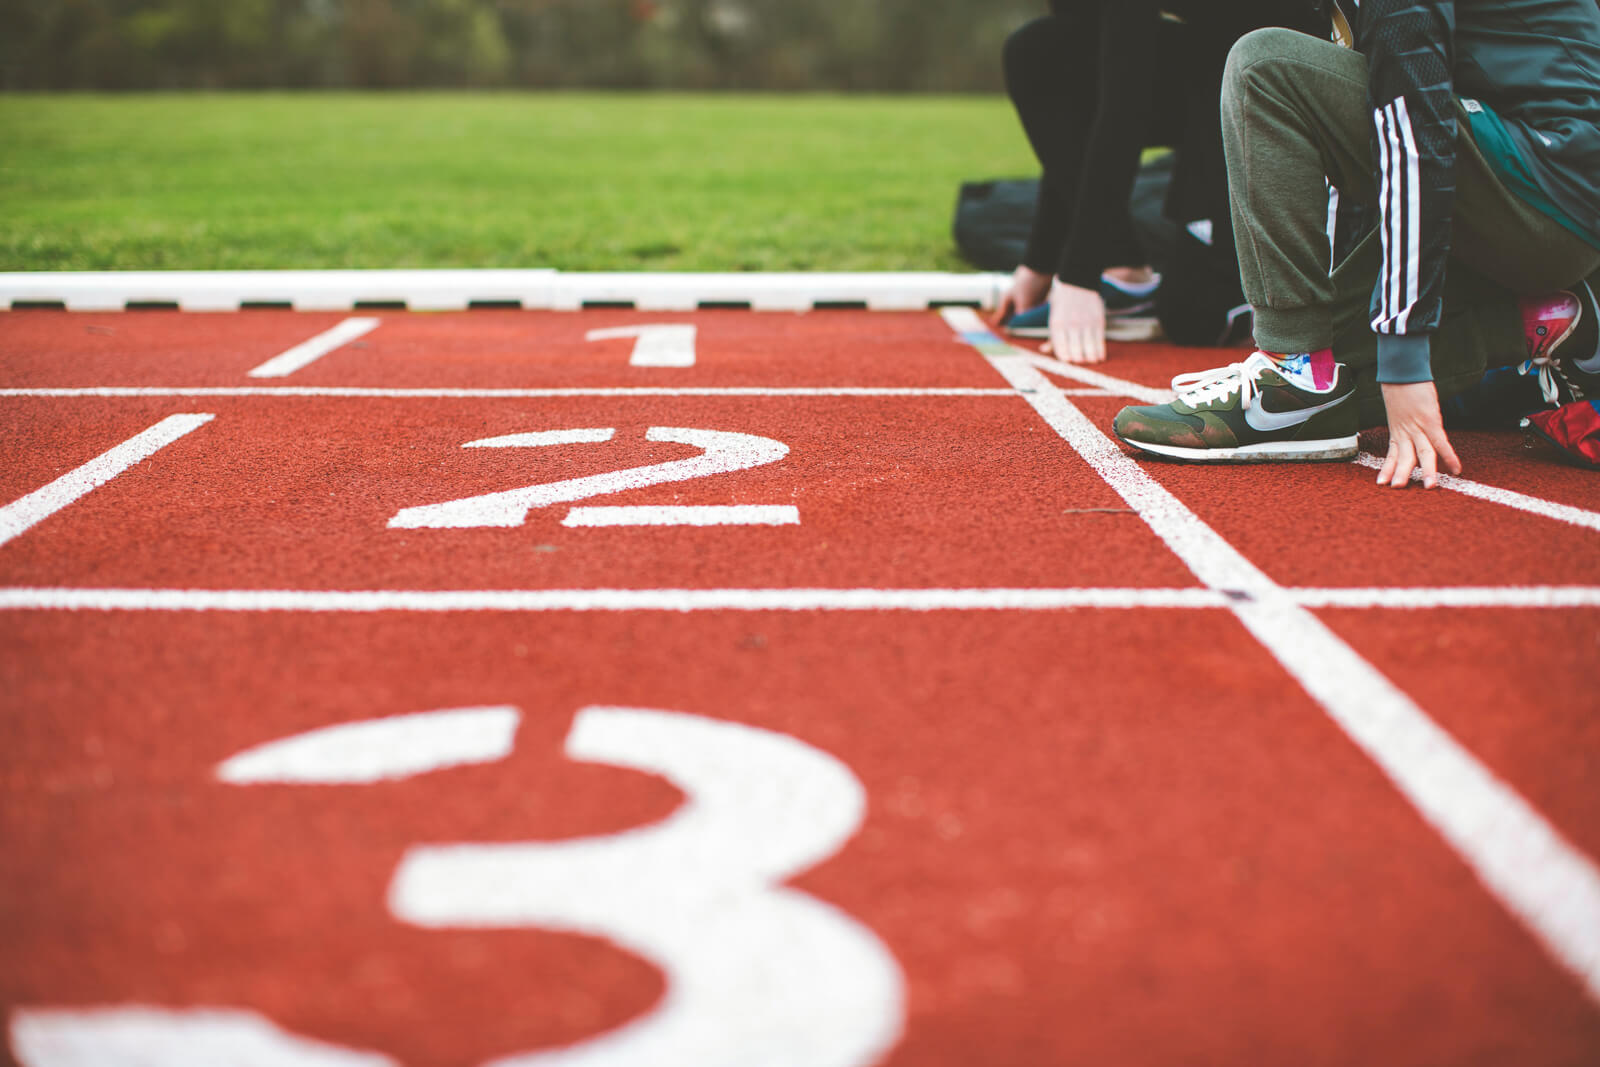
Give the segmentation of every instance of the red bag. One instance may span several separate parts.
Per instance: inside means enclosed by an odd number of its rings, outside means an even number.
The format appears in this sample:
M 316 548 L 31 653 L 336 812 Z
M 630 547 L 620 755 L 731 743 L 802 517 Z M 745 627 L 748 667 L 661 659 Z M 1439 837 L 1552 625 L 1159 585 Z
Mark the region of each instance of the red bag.
M 1569 403 L 1554 409 L 1536 412 L 1523 419 L 1524 426 L 1533 430 L 1557 447 L 1571 460 L 1585 466 L 1600 469 L 1600 400 L 1583 400 Z

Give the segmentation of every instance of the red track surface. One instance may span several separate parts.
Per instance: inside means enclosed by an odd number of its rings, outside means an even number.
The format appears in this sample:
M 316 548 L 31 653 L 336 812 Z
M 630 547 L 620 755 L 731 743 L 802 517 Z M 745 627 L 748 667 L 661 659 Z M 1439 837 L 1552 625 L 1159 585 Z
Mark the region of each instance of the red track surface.
M 262 612 L 0 609 L 0 1019 L 43 1009 L 249 1010 L 290 1033 L 419 1065 L 470 1064 L 604 1035 L 659 1008 L 670 984 L 661 965 L 596 936 L 529 926 L 419 927 L 387 904 L 398 864 L 418 844 L 586 841 L 666 819 L 685 796 L 661 778 L 562 754 L 580 708 L 654 708 L 765 729 L 837 758 L 865 788 L 865 817 L 839 849 L 786 883 L 859 922 L 903 974 L 904 1008 L 890 1011 L 890 1064 L 1600 1063 L 1600 1012 L 1593 990 L 1506 903 L 1225 605 L 1055 610 Z M 25 496 L 175 413 L 217 417 L 0 546 L 0 587 L 52 590 L 1204 589 L 1194 573 L 1022 396 L 983 395 L 462 397 L 9 395 L 0 398 L 0 507 Z M 0 320 L 0 388 L 1006 389 L 1005 380 L 936 315 L 651 313 L 387 315 L 375 331 L 283 379 L 250 379 L 248 371 L 344 316 L 14 313 Z M 1555 828 L 1587 864 L 1600 853 L 1600 607 L 1318 607 L 1315 615 Z M 1146 463 L 1147 473 L 1282 587 L 1600 586 L 1600 531 L 1451 492 L 1382 491 L 1355 465 L 1220 469 Z M 389 529 L 401 508 L 695 456 L 695 447 L 644 439 L 657 426 L 731 430 L 784 442 L 785 458 L 750 470 L 575 502 L 587 505 L 794 505 L 798 526 L 567 528 L 561 503 L 512 528 Z M 218 765 L 246 749 L 339 723 L 489 704 L 521 709 L 515 749 L 503 759 L 368 785 L 223 784 Z M 1600 511 L 1600 481 L 1508 436 L 1457 434 L 1467 478 L 1588 512 Z M 675 321 L 698 326 L 694 367 L 632 367 L 629 340 L 585 342 L 597 327 Z M 1127 345 L 1099 370 L 1149 386 L 1216 360 L 1218 354 Z M 607 444 L 463 450 L 469 440 L 597 426 L 618 431 Z M 1073 397 L 1102 430 L 1125 399 Z M 755 1035 L 733 1062 L 778 1062 Z M 805 948 L 774 938 L 775 969 Z M 736 1013 L 710 1025 L 738 1035 Z

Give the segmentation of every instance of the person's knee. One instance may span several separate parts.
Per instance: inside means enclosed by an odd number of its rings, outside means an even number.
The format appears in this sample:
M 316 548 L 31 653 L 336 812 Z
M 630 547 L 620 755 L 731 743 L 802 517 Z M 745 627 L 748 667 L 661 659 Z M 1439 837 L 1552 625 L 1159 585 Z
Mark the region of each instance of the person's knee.
M 1305 36 L 1296 31 L 1279 27 L 1267 27 L 1252 31 L 1239 38 L 1230 50 L 1225 69 L 1223 87 L 1224 105 L 1241 91 L 1247 80 L 1270 79 L 1276 70 L 1282 69 L 1286 58 L 1297 44 L 1304 41 Z

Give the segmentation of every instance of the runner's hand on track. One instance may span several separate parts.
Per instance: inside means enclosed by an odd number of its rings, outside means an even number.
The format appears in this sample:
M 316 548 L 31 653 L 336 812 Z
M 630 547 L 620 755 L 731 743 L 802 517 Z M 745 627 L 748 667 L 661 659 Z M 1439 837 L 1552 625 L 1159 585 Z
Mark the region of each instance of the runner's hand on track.
M 1043 350 L 1068 363 L 1096 363 L 1106 360 L 1105 337 L 1105 308 L 1103 299 L 1097 291 L 1076 287 L 1054 279 L 1050 293 L 1049 341 Z
M 1377 478 L 1377 484 L 1400 488 L 1407 485 L 1415 467 L 1422 467 L 1424 487 L 1436 487 L 1440 466 L 1449 474 L 1459 475 L 1463 468 L 1444 431 L 1436 390 L 1431 381 L 1406 384 L 1385 384 L 1381 385 L 1390 431 L 1390 441 L 1386 460 Z
M 990 320 L 990 326 L 1000 328 L 1011 315 L 1027 311 L 1045 302 L 1050 295 L 1051 277 L 1033 270 L 1025 265 L 1019 265 L 1014 271 L 1010 286 Z

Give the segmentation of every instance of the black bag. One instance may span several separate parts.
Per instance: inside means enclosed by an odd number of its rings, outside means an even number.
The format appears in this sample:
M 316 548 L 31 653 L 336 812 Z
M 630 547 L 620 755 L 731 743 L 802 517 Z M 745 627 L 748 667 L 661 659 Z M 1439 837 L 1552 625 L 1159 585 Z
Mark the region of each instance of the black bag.
M 1028 240 L 1039 187 L 1038 179 L 997 179 L 960 184 L 953 225 L 953 238 L 962 257 L 978 270 L 1010 272 L 1020 263 Z
M 1020 263 L 1028 242 L 1038 193 L 1038 179 L 999 179 L 961 184 L 953 222 L 953 238 L 962 257 L 979 270 L 1010 272 Z M 1162 213 L 1174 165 L 1174 154 L 1165 153 L 1141 166 L 1128 202 L 1136 235 L 1152 266 L 1161 271 L 1171 261 L 1176 242 L 1177 226 Z

